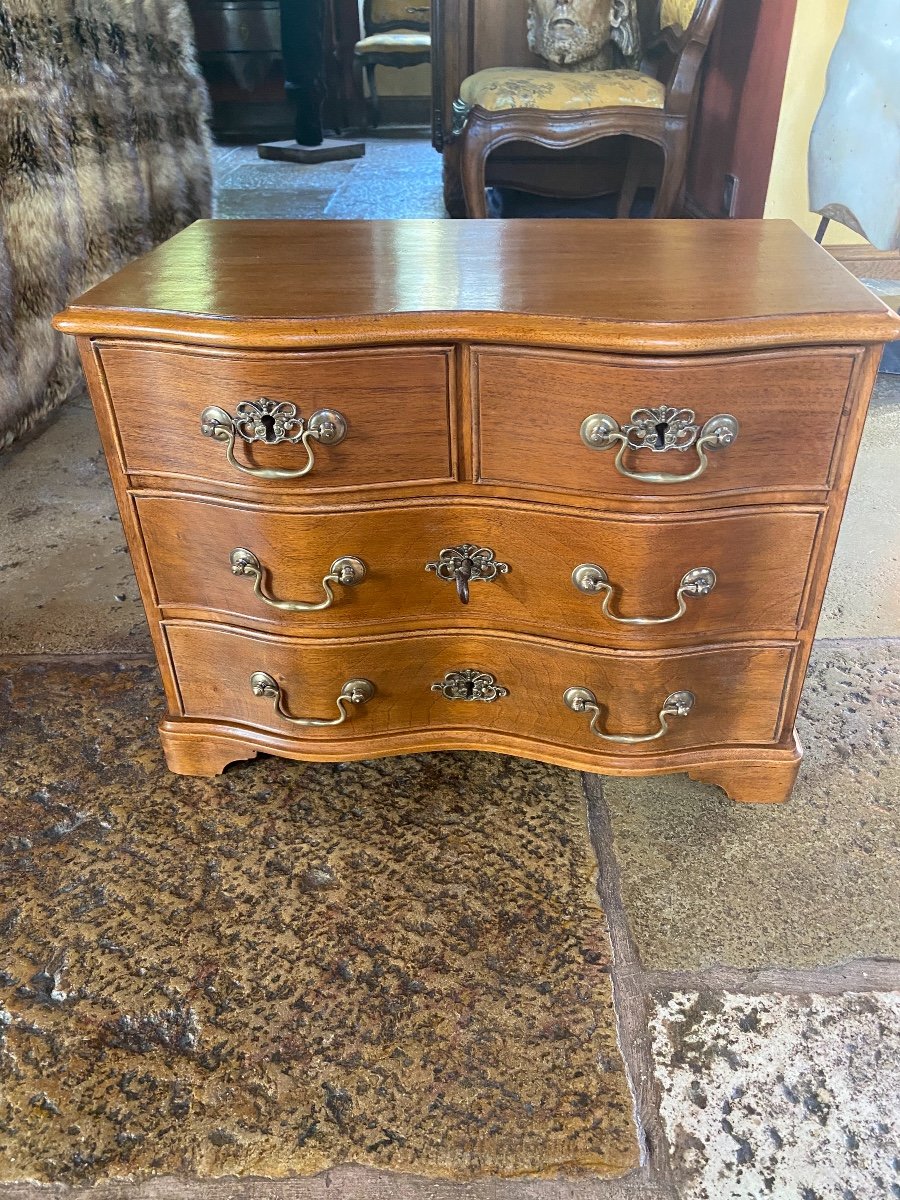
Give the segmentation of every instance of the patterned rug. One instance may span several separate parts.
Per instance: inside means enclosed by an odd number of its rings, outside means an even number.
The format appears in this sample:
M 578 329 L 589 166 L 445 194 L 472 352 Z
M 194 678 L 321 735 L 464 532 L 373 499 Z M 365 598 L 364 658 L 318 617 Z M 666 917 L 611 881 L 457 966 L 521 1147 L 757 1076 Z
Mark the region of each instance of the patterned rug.
M 0 1178 L 76 1183 L 159 1174 L 288 1176 L 311 1174 L 344 1161 L 452 1178 L 625 1172 L 637 1159 L 630 1095 L 616 1041 L 605 924 L 596 900 L 580 778 L 571 772 L 492 755 L 446 754 L 313 767 L 268 758 L 235 766 L 217 780 L 185 779 L 166 772 L 154 730 L 160 707 L 158 679 L 152 666 L 8 665 L 0 672 Z

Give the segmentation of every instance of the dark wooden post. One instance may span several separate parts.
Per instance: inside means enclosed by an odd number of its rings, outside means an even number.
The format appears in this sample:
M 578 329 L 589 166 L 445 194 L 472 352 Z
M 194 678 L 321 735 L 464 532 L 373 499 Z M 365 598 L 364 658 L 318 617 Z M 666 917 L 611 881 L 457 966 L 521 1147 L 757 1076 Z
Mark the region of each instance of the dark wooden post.
M 286 92 L 294 110 L 294 136 L 299 145 L 313 147 L 321 145 L 323 138 L 321 111 L 325 96 L 325 0 L 281 0 L 282 49 Z
M 294 109 L 294 142 L 277 142 L 258 146 L 259 157 L 309 163 L 359 157 L 365 152 L 365 143 L 340 142 L 323 138 L 322 107 L 325 99 L 327 83 L 326 52 L 326 16 L 329 22 L 328 53 L 332 53 L 330 0 L 280 0 L 282 49 L 286 94 Z

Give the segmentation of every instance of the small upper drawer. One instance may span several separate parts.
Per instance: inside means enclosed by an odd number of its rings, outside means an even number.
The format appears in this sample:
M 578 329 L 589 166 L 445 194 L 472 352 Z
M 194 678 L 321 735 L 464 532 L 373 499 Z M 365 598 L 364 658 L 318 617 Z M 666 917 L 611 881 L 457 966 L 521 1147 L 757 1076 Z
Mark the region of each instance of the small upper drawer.
M 333 352 L 228 352 L 109 343 L 99 349 L 111 396 L 127 472 L 197 479 L 236 489 L 258 488 L 308 493 L 400 483 L 434 483 L 455 478 L 449 406 L 449 350 L 439 348 Z
M 477 479 L 489 484 L 517 484 L 558 492 L 623 496 L 653 500 L 780 491 L 813 492 L 830 486 L 837 437 L 856 353 L 851 350 L 764 352 L 687 359 L 636 359 L 588 353 L 481 348 L 475 352 L 475 383 L 478 448 Z

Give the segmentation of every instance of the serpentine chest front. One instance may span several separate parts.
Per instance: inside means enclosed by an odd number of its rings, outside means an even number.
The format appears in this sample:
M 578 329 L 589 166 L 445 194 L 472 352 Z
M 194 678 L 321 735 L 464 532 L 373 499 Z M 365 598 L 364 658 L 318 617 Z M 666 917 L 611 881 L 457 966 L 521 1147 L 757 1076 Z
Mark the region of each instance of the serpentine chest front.
M 342 760 L 451 748 L 505 752 L 623 776 L 684 770 L 743 801 L 786 799 L 801 757 L 793 723 L 879 353 L 900 321 L 791 224 L 784 222 L 221 222 L 200 222 L 72 304 L 55 323 L 77 336 L 169 703 L 160 736 L 172 771 L 205 775 L 262 751 L 299 759 Z

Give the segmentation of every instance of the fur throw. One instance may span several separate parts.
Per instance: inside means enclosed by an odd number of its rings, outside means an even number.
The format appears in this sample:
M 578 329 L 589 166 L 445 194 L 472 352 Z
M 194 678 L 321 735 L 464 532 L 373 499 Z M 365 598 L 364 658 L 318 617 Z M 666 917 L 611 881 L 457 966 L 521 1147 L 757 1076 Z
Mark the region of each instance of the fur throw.
M 210 141 L 207 126 L 208 95 L 195 61 L 192 25 L 184 0 L 0 0 L 0 449 L 57 407 L 82 381 L 74 341 L 52 330 L 49 319 L 74 297 L 197 218 L 209 214 L 211 187 Z

